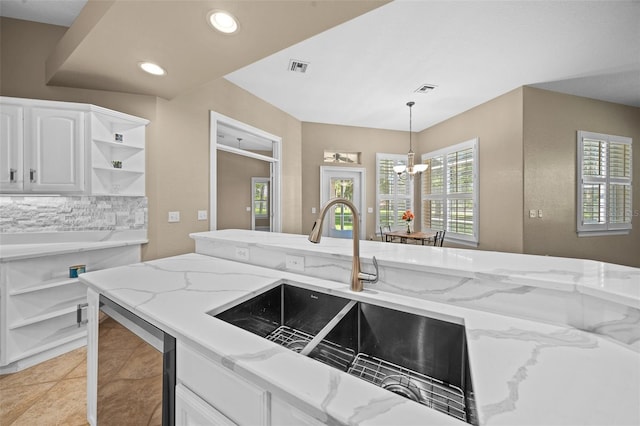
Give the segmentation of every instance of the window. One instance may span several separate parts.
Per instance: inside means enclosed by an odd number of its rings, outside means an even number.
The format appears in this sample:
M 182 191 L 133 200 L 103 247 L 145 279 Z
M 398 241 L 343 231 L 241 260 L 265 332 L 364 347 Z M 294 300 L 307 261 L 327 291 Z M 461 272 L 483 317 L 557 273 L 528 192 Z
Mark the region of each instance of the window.
M 577 231 L 579 236 L 629 233 L 631 229 L 632 209 L 632 138 L 580 131 L 577 132 L 578 171 L 577 190 Z
M 268 180 L 264 182 L 255 182 L 253 186 L 254 190 L 254 198 L 253 202 L 254 206 L 254 213 L 256 218 L 267 218 L 269 214 L 268 205 L 269 207 L 268 191 L 269 185 Z
M 479 194 L 478 185 L 478 138 L 474 139 L 430 153 L 422 155 L 422 160 L 429 165 L 428 169 L 422 173 L 422 208 L 421 213 L 423 229 L 446 230 L 446 236 L 447 240 L 469 245 L 477 246 L 479 240 L 478 231 Z
M 399 176 L 393 170 L 393 165 L 406 164 L 407 159 L 407 155 L 397 154 L 386 154 L 378 153 L 376 156 L 377 207 L 377 227 L 384 226 L 397 227 L 403 225 L 402 216 L 407 209 L 412 209 L 412 202 L 413 186 L 411 180 L 407 178 L 406 172 Z
M 332 151 L 324 150 L 324 162 L 327 163 L 353 164 L 360 164 L 360 152 L 344 152 Z

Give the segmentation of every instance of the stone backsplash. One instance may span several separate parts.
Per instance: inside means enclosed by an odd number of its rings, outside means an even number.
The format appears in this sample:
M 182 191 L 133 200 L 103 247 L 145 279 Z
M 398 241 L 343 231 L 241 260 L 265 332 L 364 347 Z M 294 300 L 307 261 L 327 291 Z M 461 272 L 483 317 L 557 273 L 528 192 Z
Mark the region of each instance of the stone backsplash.
M 147 230 L 147 197 L 87 196 L 0 196 L 0 234 L 35 232 L 96 231 Z

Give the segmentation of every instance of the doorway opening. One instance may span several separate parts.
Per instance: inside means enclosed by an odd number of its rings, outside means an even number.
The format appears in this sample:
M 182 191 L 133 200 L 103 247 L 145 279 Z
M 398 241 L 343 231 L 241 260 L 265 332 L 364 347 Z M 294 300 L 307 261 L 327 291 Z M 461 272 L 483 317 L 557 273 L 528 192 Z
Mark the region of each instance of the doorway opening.
M 269 189 L 270 185 L 270 179 L 263 177 L 252 177 L 251 179 L 252 185 L 252 206 L 251 224 L 252 230 L 265 231 L 269 232 L 271 229 L 270 210 L 271 212 L 270 202 L 271 198 Z
M 210 110 L 210 230 L 226 228 L 255 229 L 258 218 L 261 229 L 279 233 L 281 229 L 281 138 L 247 124 Z M 261 213 L 255 218 L 253 179 L 256 175 L 267 182 L 266 191 L 268 203 L 265 207 L 267 213 L 266 217 Z M 227 167 L 222 174 L 219 165 L 219 159 L 224 159 L 223 164 L 241 161 L 242 165 L 235 167 Z M 258 166 L 263 171 L 256 171 Z

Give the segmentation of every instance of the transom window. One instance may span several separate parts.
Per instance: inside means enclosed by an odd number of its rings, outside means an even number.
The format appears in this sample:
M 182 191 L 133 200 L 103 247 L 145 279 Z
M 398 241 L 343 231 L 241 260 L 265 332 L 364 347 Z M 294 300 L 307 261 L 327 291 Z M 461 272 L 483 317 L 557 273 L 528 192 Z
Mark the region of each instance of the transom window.
M 423 155 L 421 160 L 430 166 L 422 175 L 421 213 L 423 229 L 446 230 L 446 239 L 452 241 L 477 246 L 479 240 L 478 231 L 479 194 L 478 185 L 478 138 Z
M 629 233 L 631 229 L 632 215 L 632 138 L 581 131 L 578 131 L 577 136 L 578 167 L 577 200 L 577 231 L 580 236 Z

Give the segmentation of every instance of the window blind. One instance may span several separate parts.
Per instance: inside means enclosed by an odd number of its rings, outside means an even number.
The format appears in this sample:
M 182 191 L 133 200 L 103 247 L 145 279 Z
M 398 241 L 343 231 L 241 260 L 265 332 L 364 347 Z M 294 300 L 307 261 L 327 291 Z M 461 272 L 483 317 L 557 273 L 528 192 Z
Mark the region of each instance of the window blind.
M 423 156 L 423 161 L 429 165 L 422 177 L 422 229 L 446 230 L 449 238 L 467 242 L 478 243 L 477 207 L 478 203 L 477 160 L 477 138 Z
M 383 154 L 379 153 L 376 157 L 377 169 L 377 193 L 378 207 L 377 214 L 378 226 L 386 226 L 395 227 L 403 225 L 402 216 L 405 211 L 412 208 L 412 199 L 411 195 L 413 190 L 412 182 L 403 174 L 398 176 L 393 169 L 393 166 L 401 164 L 406 165 L 407 155 L 389 154 Z
M 578 180 L 577 230 L 579 235 L 600 235 L 601 233 L 627 231 L 631 229 L 632 213 L 632 142 L 631 138 L 580 131 L 577 138 L 578 166 L 579 173 Z

